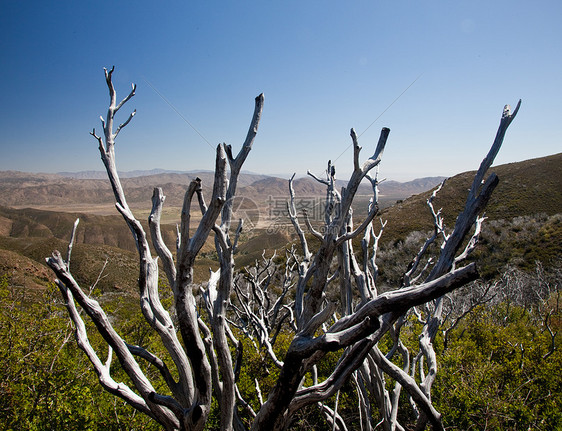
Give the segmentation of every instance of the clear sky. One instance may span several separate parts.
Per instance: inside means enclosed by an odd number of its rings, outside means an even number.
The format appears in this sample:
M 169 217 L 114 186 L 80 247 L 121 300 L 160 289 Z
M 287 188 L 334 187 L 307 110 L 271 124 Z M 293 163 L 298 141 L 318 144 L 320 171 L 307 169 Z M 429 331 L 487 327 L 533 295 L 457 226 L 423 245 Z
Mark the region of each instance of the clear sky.
M 389 1 L 244 0 L 232 1 L 0 1 L 0 120 L 1 170 L 44 172 L 103 170 L 96 143 L 89 133 L 93 127 L 100 129 L 99 115 L 106 113 L 108 98 L 102 68 L 115 65 L 114 81 L 119 95 L 125 97 L 134 81 L 138 93 L 122 111 L 121 121 L 136 107 L 137 115 L 118 137 L 116 148 L 119 170 L 163 168 L 177 170 L 214 169 L 214 145 L 227 141 L 237 150 L 244 139 L 253 110 L 254 97 L 263 91 L 266 99 L 260 131 L 244 169 L 260 173 L 304 175 L 307 169 L 321 175 L 329 158 L 335 161 L 340 179 L 345 179 L 352 165 L 349 132 L 353 126 L 360 135 L 364 158 L 373 153 L 382 126 L 392 129 L 381 167 L 381 176 L 403 181 L 424 176 L 449 175 L 476 168 L 491 144 L 504 106 L 523 99 L 522 107 L 508 134 L 496 163 L 512 162 L 562 152 L 562 5 L 561 1 Z

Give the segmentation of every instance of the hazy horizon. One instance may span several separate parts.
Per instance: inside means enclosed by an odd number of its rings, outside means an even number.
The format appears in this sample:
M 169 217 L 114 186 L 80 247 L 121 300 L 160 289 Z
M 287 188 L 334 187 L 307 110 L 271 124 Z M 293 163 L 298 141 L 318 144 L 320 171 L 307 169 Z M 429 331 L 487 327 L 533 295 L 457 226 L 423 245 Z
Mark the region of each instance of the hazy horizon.
M 126 178 L 131 178 L 136 176 L 140 176 L 164 174 L 186 174 L 200 172 L 214 173 L 213 169 L 198 169 L 180 170 L 161 168 L 150 168 L 148 169 L 118 170 L 119 174 Z M 65 175 L 69 176 L 89 173 L 99 175 L 95 178 L 85 178 L 88 179 L 107 178 L 107 174 L 102 165 L 100 169 L 92 169 L 77 171 L 27 171 L 8 169 L 0 170 L 0 172 L 7 172 L 11 171 L 41 175 Z M 393 178 L 379 175 L 379 180 L 402 182 L 404 183 L 429 178 L 447 178 L 470 171 L 475 171 L 477 167 L 465 171 L 461 171 L 448 175 L 441 175 L 437 174 L 433 175 L 403 177 Z M 306 173 L 296 174 L 296 172 L 288 173 L 267 173 L 251 171 L 243 169 L 240 173 L 261 176 L 267 176 L 285 179 L 290 179 L 294 174 L 296 179 L 305 177 L 312 178 Z M 555 153 L 528 159 L 516 160 L 503 163 L 494 163 L 491 168 L 492 172 L 495 166 L 506 164 L 523 162 L 529 160 L 552 156 L 561 153 L 557 152 Z M 348 172 L 336 176 L 338 180 L 347 181 L 352 173 Z M 322 173 L 318 174 L 323 177 Z
M 70 171 L 47 172 L 35 171 L 7 170 L 0 170 L 0 172 L 10 172 L 27 173 L 35 175 L 55 175 L 71 177 L 74 175 L 83 179 L 106 179 L 107 175 L 106 170 L 98 170 Z M 154 168 L 152 169 L 136 170 L 124 171 L 120 170 L 118 171 L 122 178 L 130 178 L 150 175 L 169 174 L 187 174 L 204 172 L 209 173 L 215 173 L 212 170 L 198 169 L 184 171 L 176 170 L 169 170 L 161 168 Z M 262 173 L 244 170 L 240 173 L 245 174 L 259 176 L 266 176 L 275 178 L 288 179 L 292 177 L 294 173 Z M 391 178 L 384 178 L 385 181 L 409 182 L 429 178 L 444 178 L 447 176 L 439 175 L 431 175 L 431 176 L 411 178 L 402 180 Z M 295 179 L 304 178 L 308 178 L 313 179 L 307 174 L 295 175 Z M 343 178 L 337 177 L 337 180 L 347 181 L 349 175 Z

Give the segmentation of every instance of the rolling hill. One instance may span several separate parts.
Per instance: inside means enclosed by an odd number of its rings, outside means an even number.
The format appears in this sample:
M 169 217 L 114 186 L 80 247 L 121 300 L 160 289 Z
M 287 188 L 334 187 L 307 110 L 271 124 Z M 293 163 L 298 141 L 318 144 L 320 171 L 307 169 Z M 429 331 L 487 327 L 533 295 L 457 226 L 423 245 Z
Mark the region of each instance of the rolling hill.
M 495 172 L 499 178 L 499 184 L 493 194 L 485 213 L 490 220 L 511 219 L 515 217 L 530 216 L 543 213 L 549 215 L 562 213 L 562 152 L 555 155 L 492 167 L 489 172 Z M 382 211 L 381 217 L 388 220 L 386 231 L 388 238 L 394 239 L 403 237 L 408 233 L 415 230 L 427 230 L 432 228 L 432 222 L 426 202 L 432 192 L 428 191 L 411 197 L 397 204 Z M 453 227 L 456 215 L 462 209 L 475 172 L 473 171 L 459 174 L 447 180 L 435 200 L 434 206 L 436 210 L 442 207 L 446 225 Z
M 93 174 L 85 173 L 83 177 L 77 172 L 74 177 L 52 174 L 38 174 L 10 171 L 0 172 L 0 206 L 22 208 L 27 207 L 65 211 L 81 211 L 102 214 L 115 214 L 112 192 L 107 179 L 92 179 Z M 209 194 L 213 183 L 213 172 L 202 171 L 186 173 L 167 173 L 122 178 L 122 183 L 127 195 L 128 201 L 132 208 L 150 208 L 153 187 L 162 187 L 166 198 L 166 207 L 181 207 L 186 188 L 192 179 L 199 177 L 202 181 L 205 194 Z M 261 207 L 265 207 L 270 197 L 285 199 L 288 195 L 288 180 L 281 178 L 263 175 L 243 173 L 239 178 L 238 195 L 252 199 Z M 383 198 L 390 202 L 427 190 L 440 182 L 443 177 L 432 177 L 401 183 L 393 181 L 382 182 L 380 192 Z M 295 193 L 299 196 L 325 196 L 325 186 L 307 176 L 294 181 Z M 360 194 L 371 195 L 370 186 L 365 184 L 361 188 Z M 345 182 L 337 182 L 341 186 Z
M 562 154 L 492 167 L 491 171 L 496 173 L 500 180 L 485 211 L 486 217 L 477 249 L 471 258 L 476 261 L 481 275 L 485 278 L 496 278 L 508 264 L 529 271 L 534 270 L 537 261 L 546 266 L 558 266 L 562 264 Z M 379 217 L 387 222 L 381 241 L 380 266 L 388 268 L 397 263 L 404 269 L 420 247 L 419 242 L 433 229 L 432 218 L 426 203 L 431 192 L 424 192 L 383 210 Z M 466 172 L 448 179 L 434 201 L 435 211 L 441 208 L 448 233 L 452 230 L 458 213 L 463 207 L 475 172 Z M 381 275 L 392 284 L 399 280 L 400 274 L 382 270 Z M 395 252 L 403 249 L 403 256 Z
M 73 263 L 79 270 L 81 282 L 90 283 L 97 278 L 106 259 L 109 263 L 100 282 L 100 289 L 134 291 L 137 269 L 135 246 L 125 224 L 114 208 L 110 189 L 105 180 L 66 178 L 60 175 L 32 174 L 0 171 L 0 274 L 8 274 L 15 285 L 28 288 L 43 286 L 52 277 L 42 262 L 55 249 L 65 251 L 74 220 L 80 218 Z M 486 212 L 488 218 L 479 259 L 488 261 L 492 272 L 515 257 L 523 262 L 546 256 L 562 256 L 562 222 L 558 214 L 562 214 L 562 154 L 493 167 L 500 181 Z M 381 184 L 382 193 L 392 197 L 389 202 L 400 201 L 382 211 L 380 217 L 389 221 L 381 242 L 383 248 L 405 241 L 410 232 L 432 230 L 431 220 L 426 204 L 430 191 L 421 192 L 439 182 L 441 178 L 430 178 L 408 183 L 386 182 L 386 192 Z M 150 208 L 150 198 L 154 184 L 162 184 L 167 197 L 166 206 L 172 214 L 162 227 L 164 239 L 172 250 L 175 243 L 175 223 L 170 221 L 179 215 L 178 209 L 190 178 L 189 174 L 165 173 L 149 176 L 126 178 L 122 181 L 133 207 L 143 208 L 141 220 L 145 220 Z M 237 261 L 239 265 L 247 265 L 260 255 L 263 249 L 281 249 L 291 241 L 291 230 L 272 231 L 260 228 L 243 234 Z M 453 227 L 455 215 L 462 207 L 473 173 L 467 172 L 448 179 L 435 201 L 435 209 L 443 208 L 446 225 Z M 241 196 L 249 196 L 264 209 L 269 196 L 285 198 L 287 193 L 287 179 L 246 174 L 239 190 Z M 301 197 L 314 196 L 320 200 L 325 192 L 324 186 L 308 178 L 295 179 L 296 194 Z M 200 281 L 206 280 L 209 267 L 216 267 L 213 244 L 211 239 L 201 252 L 196 278 Z M 369 186 L 361 186 L 362 204 L 370 195 Z M 207 182 L 212 181 L 212 173 L 197 173 Z M 418 193 L 406 199 L 401 199 L 414 192 Z M 360 219 L 361 211 L 356 211 L 356 218 Z

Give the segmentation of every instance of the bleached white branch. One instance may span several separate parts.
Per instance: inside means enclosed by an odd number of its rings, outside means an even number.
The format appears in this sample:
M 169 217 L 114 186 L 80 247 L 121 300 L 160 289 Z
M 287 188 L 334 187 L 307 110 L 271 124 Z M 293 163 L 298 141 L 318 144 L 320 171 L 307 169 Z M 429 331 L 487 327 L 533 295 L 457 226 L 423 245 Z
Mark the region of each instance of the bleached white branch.
M 148 219 L 153 246 L 161 260 L 169 283 L 173 291 L 175 287 L 176 270 L 172 254 L 164 242 L 161 232 L 161 226 L 160 228 L 162 210 L 165 197 L 161 188 L 155 188 L 153 192 L 152 203 L 153 204 L 151 213 Z
M 293 174 L 289 181 L 289 192 L 290 198 L 287 204 L 288 215 L 299 238 L 305 261 L 310 261 L 311 255 L 305 235 L 303 230 L 300 226 L 298 219 L 296 207 L 295 202 L 295 194 L 293 184 L 295 174 Z
M 69 272 L 67 267 L 60 254 L 56 251 L 47 259 L 47 263 L 59 278 L 57 284 L 62 293 L 70 315 L 77 328 L 76 336 L 80 347 L 87 354 L 95 369 L 102 384 L 107 390 L 124 399 L 136 408 L 166 424 L 177 423 L 177 418 L 167 410 L 150 403 L 149 395 L 156 392 L 134 359 L 123 340 L 115 331 L 105 313 L 97 301 L 87 297 Z M 77 311 L 74 304 L 74 298 L 95 323 L 101 335 L 117 355 L 124 370 L 140 393 L 140 397 L 132 392 L 124 384 L 116 384 L 110 376 L 108 368 L 99 359 L 89 344 L 84 324 Z M 144 400 L 141 404 L 140 399 Z
M 76 233 L 79 222 L 79 218 L 77 218 L 74 223 L 71 234 L 68 246 L 67 252 L 67 256 L 66 260 L 67 268 L 70 268 L 70 264 L 72 251 L 74 246 Z
M 306 210 L 303 210 L 303 214 L 306 226 L 311 234 L 318 239 L 322 240 L 323 239 L 323 235 L 319 232 L 315 230 L 311 223 Z

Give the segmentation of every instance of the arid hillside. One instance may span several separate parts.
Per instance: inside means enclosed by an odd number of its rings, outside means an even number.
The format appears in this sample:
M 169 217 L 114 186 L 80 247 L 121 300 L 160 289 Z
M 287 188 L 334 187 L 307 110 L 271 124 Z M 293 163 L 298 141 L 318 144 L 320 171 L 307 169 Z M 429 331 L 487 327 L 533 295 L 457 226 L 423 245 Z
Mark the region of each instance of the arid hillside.
M 104 289 L 135 289 L 136 272 L 135 247 L 129 231 L 113 205 L 112 196 L 107 181 L 15 172 L 1 172 L 0 180 L 0 272 L 12 274 L 15 284 L 32 287 L 44 285 L 51 276 L 42 262 L 56 248 L 64 250 L 69 240 L 73 222 L 80 217 L 74 261 L 84 280 L 92 283 L 98 276 L 107 259 L 107 266 L 99 283 Z M 491 271 L 516 257 L 533 263 L 536 258 L 562 256 L 562 221 L 555 216 L 562 213 L 562 153 L 552 156 L 499 166 L 493 169 L 499 176 L 500 182 L 488 207 L 480 257 L 491 265 Z M 241 239 L 237 262 L 241 266 L 251 264 L 266 248 L 270 253 L 275 249 L 281 250 L 295 238 L 287 219 L 285 203 L 289 185 L 285 179 L 244 174 L 237 214 L 245 220 L 246 229 Z M 392 206 L 382 210 L 380 218 L 388 221 L 381 243 L 384 249 L 407 241 L 412 231 L 425 232 L 431 229 L 432 224 L 426 201 L 431 192 L 427 190 L 439 182 L 441 178 L 429 178 L 408 183 L 382 182 L 380 194 L 392 195 Z M 153 185 L 161 184 L 167 196 L 162 228 L 165 241 L 173 251 L 176 237 L 176 223 L 179 219 L 181 201 L 190 178 L 188 174 L 163 174 L 123 179 L 130 202 L 134 202 L 138 218 L 147 221 Z M 467 172 L 448 179 L 435 200 L 435 209 L 443 208 L 445 222 L 451 229 L 454 222 L 453 215 L 461 208 L 472 173 Z M 295 179 L 295 192 L 302 205 L 314 205 L 320 217 L 325 186 L 309 178 Z M 216 267 L 213 243 L 209 242 L 202 251 L 198 269 L 198 280 L 205 281 L 209 268 Z M 358 199 L 359 206 L 354 213 L 356 220 L 360 220 L 370 196 L 369 189 L 365 184 Z M 212 175 L 207 172 L 196 173 L 208 184 L 212 184 Z
M 492 167 L 489 171 L 497 173 L 499 180 L 499 184 L 493 194 L 485 213 L 490 220 L 497 220 L 502 219 L 509 220 L 515 217 L 532 216 L 543 213 L 550 216 L 555 214 L 562 213 L 562 152 L 555 155 Z M 388 235 L 386 240 L 400 238 L 413 230 L 424 230 L 431 229 L 432 222 L 426 201 L 432 192 L 428 191 L 414 196 L 382 211 L 381 217 L 389 221 L 386 230 Z M 454 214 L 458 214 L 464 204 L 466 193 L 474 176 L 474 172 L 464 172 L 448 179 L 436 198 L 434 205 L 436 210 L 442 208 L 446 224 L 452 228 L 455 222 Z
M 551 156 L 497 166 L 490 170 L 498 175 L 500 181 L 485 211 L 485 220 L 477 249 L 471 258 L 477 261 L 480 273 L 485 278 L 497 278 L 505 269 L 507 264 L 532 272 L 537 262 L 546 266 L 558 267 L 562 262 L 562 153 Z M 398 281 L 402 271 L 406 268 L 412 255 L 416 253 L 422 241 L 433 229 L 433 220 L 426 202 L 432 192 L 426 192 L 412 197 L 381 211 L 380 218 L 387 221 L 381 241 L 380 265 L 383 270 L 383 276 L 391 284 Z M 465 197 L 474 173 L 466 172 L 448 179 L 434 200 L 435 211 L 442 209 L 446 229 L 449 233 L 455 224 L 456 216 L 463 206 Z

